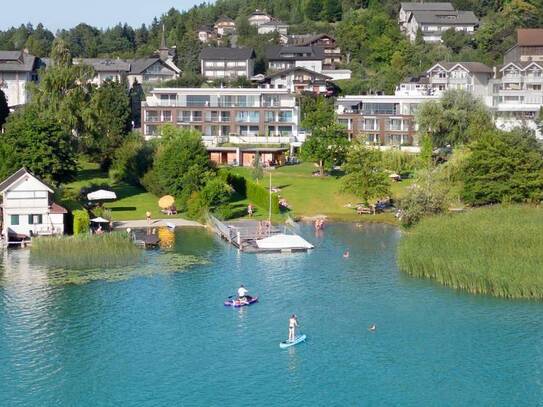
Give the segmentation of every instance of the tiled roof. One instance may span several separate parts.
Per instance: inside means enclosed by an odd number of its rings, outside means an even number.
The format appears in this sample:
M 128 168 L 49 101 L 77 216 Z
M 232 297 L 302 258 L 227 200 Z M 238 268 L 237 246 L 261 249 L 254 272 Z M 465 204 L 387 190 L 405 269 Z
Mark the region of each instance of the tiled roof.
M 445 2 L 428 2 L 424 3 L 418 2 L 401 2 L 401 8 L 406 11 L 416 11 L 414 10 L 423 11 L 455 11 L 454 7 L 451 3 Z
M 523 46 L 543 46 L 543 29 L 517 29 L 517 41 L 518 45 Z
M 335 40 L 331 35 L 325 34 L 306 34 L 302 35 L 288 35 L 288 45 L 295 45 L 308 46 L 322 38 L 328 37 L 335 41 Z
M 439 62 L 439 66 L 440 65 L 447 70 L 453 69 L 456 65 L 460 65 L 470 72 L 477 73 L 487 73 L 491 74 L 493 72 L 491 68 L 486 65 L 482 63 L 476 62 Z
M 292 68 L 276 72 L 267 76 L 269 77 L 267 78 L 271 78 L 284 75 L 287 75 L 293 72 L 297 72 L 302 71 L 315 76 L 317 78 L 323 79 L 326 80 L 330 80 L 333 78 L 332 77 L 311 70 L 303 67 L 295 67 L 293 68 Z
M 324 50 L 322 47 L 312 46 L 271 46 L 266 49 L 266 58 L 269 60 L 324 60 Z
M 38 60 L 35 56 L 29 54 L 22 51 L 0 51 L 0 72 L 32 72 L 36 67 Z
M 59 205 L 54 202 L 51 205 L 50 209 L 50 213 L 53 214 L 66 214 L 68 211 L 66 209 Z
M 413 11 L 410 18 L 415 18 L 418 23 L 427 24 L 451 25 L 468 24 L 478 25 L 479 21 L 472 11 L 449 11 L 451 12 L 443 11 Z
M 203 48 L 200 54 L 200 59 L 205 60 L 247 60 L 253 58 L 255 54 L 253 48 L 238 48 L 216 47 L 207 47 Z
M 89 58 L 81 58 L 73 61 L 76 63 L 83 64 L 92 66 L 96 72 L 130 72 L 130 65 L 128 62 L 118 59 L 111 59 Z

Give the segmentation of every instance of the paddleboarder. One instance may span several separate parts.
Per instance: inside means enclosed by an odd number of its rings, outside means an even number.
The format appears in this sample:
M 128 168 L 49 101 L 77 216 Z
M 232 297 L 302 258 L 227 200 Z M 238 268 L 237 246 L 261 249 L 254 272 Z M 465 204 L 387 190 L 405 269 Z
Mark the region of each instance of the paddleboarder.
M 296 330 L 296 328 L 299 326 L 296 315 L 294 314 L 293 313 L 289 320 L 289 324 L 288 341 L 292 342 L 293 341 L 295 340 L 296 334 L 295 336 Z

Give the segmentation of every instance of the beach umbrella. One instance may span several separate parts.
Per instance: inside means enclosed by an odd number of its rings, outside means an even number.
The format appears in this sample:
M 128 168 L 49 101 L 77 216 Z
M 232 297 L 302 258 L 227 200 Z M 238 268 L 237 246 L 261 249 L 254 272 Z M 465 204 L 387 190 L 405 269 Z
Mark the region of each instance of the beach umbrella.
M 175 198 L 173 196 L 169 195 L 162 196 L 159 200 L 158 204 L 160 208 L 165 209 L 172 207 L 175 202 Z
M 87 197 L 89 201 L 111 200 L 117 199 L 115 192 L 101 189 L 96 191 L 95 191 L 88 194 Z
M 91 219 L 91 222 L 96 223 L 109 223 L 109 220 L 105 219 L 101 217 L 96 217 L 98 218 Z

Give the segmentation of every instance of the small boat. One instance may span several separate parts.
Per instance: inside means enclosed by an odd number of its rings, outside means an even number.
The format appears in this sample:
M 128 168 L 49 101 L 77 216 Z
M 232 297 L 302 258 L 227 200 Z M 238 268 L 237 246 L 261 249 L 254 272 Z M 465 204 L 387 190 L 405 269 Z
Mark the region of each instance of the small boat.
M 281 349 L 284 349 L 298 344 L 305 341 L 306 340 L 306 336 L 305 334 L 301 334 L 301 335 L 296 336 L 294 340 L 292 341 L 287 340 L 285 341 L 280 342 L 279 346 L 280 346 Z
M 250 297 L 246 300 L 241 300 L 233 298 L 224 301 L 224 306 L 239 307 L 250 305 L 258 301 L 258 297 L 254 296 L 256 297 Z

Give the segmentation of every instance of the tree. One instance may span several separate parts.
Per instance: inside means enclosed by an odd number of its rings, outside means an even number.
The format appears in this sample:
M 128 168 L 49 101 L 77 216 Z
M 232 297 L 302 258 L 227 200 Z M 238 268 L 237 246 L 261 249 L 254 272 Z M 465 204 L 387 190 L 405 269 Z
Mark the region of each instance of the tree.
M 311 20 L 316 21 L 320 19 L 321 13 L 323 10 L 323 4 L 322 0 L 307 0 L 305 11 L 307 18 Z
M 385 170 L 380 150 L 369 147 L 359 143 L 356 143 L 349 149 L 344 167 L 346 174 L 342 181 L 342 188 L 347 191 L 361 197 L 366 204 L 372 199 L 383 197 L 390 194 L 390 183 L 387 172 Z
M 324 13 L 328 22 L 335 22 L 341 20 L 342 14 L 342 8 L 341 1 L 337 0 L 325 0 L 325 6 Z
M 85 152 L 92 158 L 98 160 L 103 164 L 105 169 L 109 168 L 115 149 L 119 147 L 124 139 L 131 129 L 131 117 L 130 102 L 126 90 L 126 84 L 115 81 L 107 80 L 99 87 L 93 90 L 92 95 L 84 114 L 85 121 L 88 134 L 84 141 Z
M 419 133 L 422 135 L 430 135 L 435 146 L 442 147 L 449 145 L 454 146 L 465 144 L 476 139 L 479 135 L 488 130 L 494 128 L 491 116 L 488 110 L 482 101 L 476 98 L 466 91 L 462 90 L 450 90 L 445 92 L 439 101 L 432 101 L 421 104 L 416 115 L 416 120 L 419 126 Z
M 301 126 L 306 129 L 312 131 L 319 128 L 326 128 L 335 122 L 335 118 L 334 105 L 322 96 L 315 97 L 317 98 L 309 97 L 302 98 L 301 104 L 302 116 Z
M 141 102 L 145 99 L 145 95 L 142 86 L 135 80 L 129 92 L 130 103 L 131 111 L 131 120 L 133 124 L 133 127 L 137 129 L 141 127 Z
M 5 133 L 0 136 L 0 144 L 4 145 L 0 150 L 11 153 L 10 159 L 11 171 L 24 166 L 40 177 L 58 184 L 72 179 L 77 170 L 76 154 L 73 145 L 70 134 L 51 117 L 41 117 L 33 108 L 29 107 L 10 116 L 5 127 Z
M 471 39 L 471 35 L 463 31 L 458 31 L 453 28 L 446 30 L 442 35 L 442 40 L 445 46 L 449 48 L 455 53 L 459 53 L 461 49 L 465 47 L 469 43 Z
M 165 192 L 178 197 L 178 201 L 182 207 L 185 205 L 192 192 L 200 190 L 212 174 L 212 169 L 205 146 L 202 143 L 200 134 L 196 131 L 180 129 L 170 125 L 162 127 L 162 139 L 155 155 L 153 167 L 158 181 Z
M 1 129 L 10 113 L 6 97 L 4 92 L 0 89 L 0 129 Z
M 258 184 L 258 182 L 263 176 L 263 171 L 261 163 L 260 154 L 256 151 L 254 158 L 253 164 L 252 175 L 253 179 L 257 181 Z
M 300 156 L 303 160 L 315 162 L 318 166 L 320 175 L 323 176 L 326 171 L 330 171 L 335 165 L 339 165 L 343 163 L 348 144 L 347 135 L 344 128 L 336 124 L 333 124 L 327 127 L 314 129 L 310 137 L 303 143 Z
M 493 130 L 487 132 L 469 146 L 471 153 L 467 159 L 463 177 L 464 185 L 462 193 L 465 202 L 472 205 L 481 205 L 505 202 L 522 202 L 531 201 L 540 202 L 543 197 L 543 150 L 534 136 L 527 132 L 519 131 L 507 132 Z

